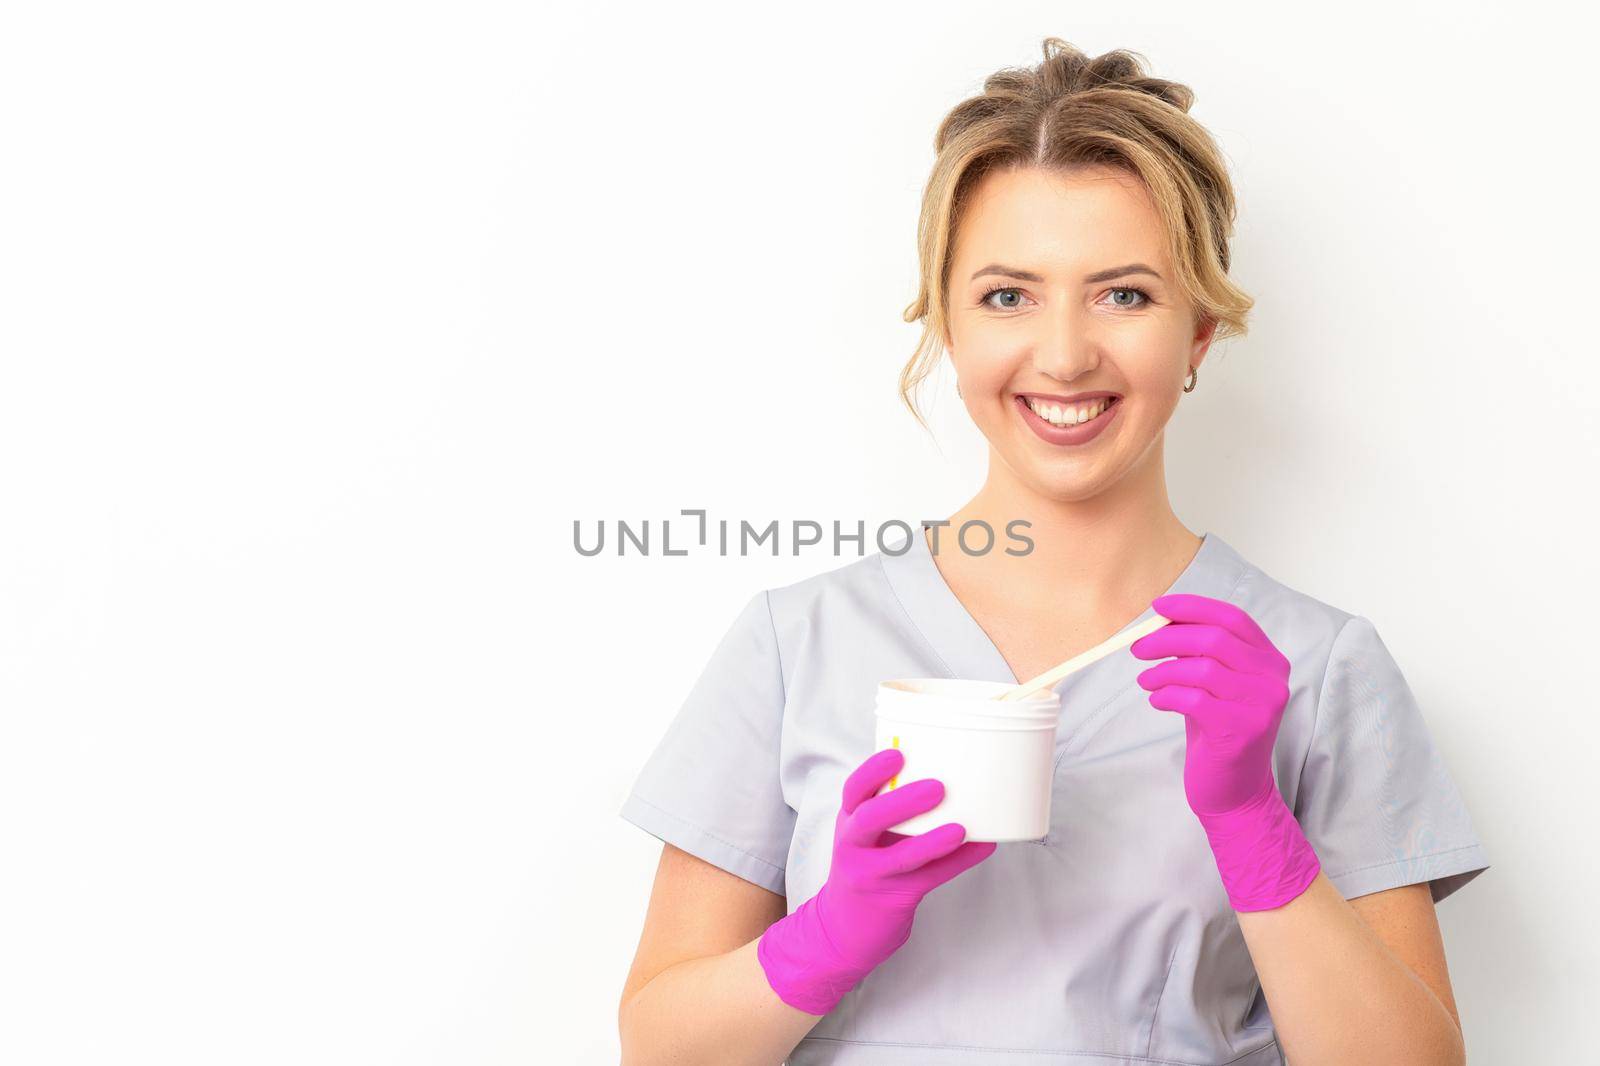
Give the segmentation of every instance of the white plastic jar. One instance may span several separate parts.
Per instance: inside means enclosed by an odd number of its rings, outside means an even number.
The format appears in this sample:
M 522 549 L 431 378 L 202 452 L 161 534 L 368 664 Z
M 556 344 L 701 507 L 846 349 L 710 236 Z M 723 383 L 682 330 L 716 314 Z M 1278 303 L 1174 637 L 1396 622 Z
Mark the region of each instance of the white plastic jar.
M 875 749 L 897 748 L 904 753 L 904 767 L 878 794 L 923 778 L 937 778 L 946 790 L 940 805 L 891 827 L 894 832 L 913 836 L 953 821 L 964 825 L 967 840 L 1003 842 L 1043 839 L 1050 829 L 1054 740 L 1060 711 L 1060 696 L 1051 689 L 1023 701 L 1003 702 L 993 698 L 1014 686 L 1006 683 L 963 679 L 913 678 L 882 681 L 877 689 Z

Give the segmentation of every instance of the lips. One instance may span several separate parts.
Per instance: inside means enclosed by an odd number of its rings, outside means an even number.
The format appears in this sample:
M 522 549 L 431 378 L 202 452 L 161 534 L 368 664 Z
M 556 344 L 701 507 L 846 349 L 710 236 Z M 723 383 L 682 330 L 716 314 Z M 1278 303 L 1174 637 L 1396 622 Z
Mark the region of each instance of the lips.
M 1014 406 L 1030 429 L 1043 440 L 1053 445 L 1074 446 L 1086 444 L 1095 439 L 1118 418 L 1122 404 L 1120 398 L 1115 399 L 1098 415 L 1089 421 L 1071 426 L 1056 426 L 1035 413 L 1020 393 L 1014 399 Z

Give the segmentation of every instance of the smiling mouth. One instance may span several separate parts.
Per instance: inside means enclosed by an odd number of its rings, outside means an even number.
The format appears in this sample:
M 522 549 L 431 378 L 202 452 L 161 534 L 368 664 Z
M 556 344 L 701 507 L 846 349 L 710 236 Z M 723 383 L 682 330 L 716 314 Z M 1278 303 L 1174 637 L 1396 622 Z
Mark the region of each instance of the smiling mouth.
M 1019 395 L 1018 399 L 1044 421 L 1059 428 L 1069 428 L 1089 422 L 1102 415 L 1121 401 L 1121 397 L 1103 398 L 1079 404 L 1065 405 L 1039 400 L 1033 397 Z

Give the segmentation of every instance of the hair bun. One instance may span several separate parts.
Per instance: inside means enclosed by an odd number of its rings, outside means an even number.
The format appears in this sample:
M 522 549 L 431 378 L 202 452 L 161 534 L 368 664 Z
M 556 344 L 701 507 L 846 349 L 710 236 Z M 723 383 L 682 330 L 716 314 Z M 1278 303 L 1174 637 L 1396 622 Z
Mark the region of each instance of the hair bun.
M 1044 97 L 1052 97 L 1081 93 L 1101 89 L 1128 89 L 1155 97 L 1187 113 L 1195 100 L 1194 92 L 1186 85 L 1151 75 L 1147 68 L 1148 59 L 1140 53 L 1126 49 L 1115 49 L 1092 58 L 1066 40 L 1048 36 L 1042 46 L 1044 61 L 1036 70 L 1030 72 Z

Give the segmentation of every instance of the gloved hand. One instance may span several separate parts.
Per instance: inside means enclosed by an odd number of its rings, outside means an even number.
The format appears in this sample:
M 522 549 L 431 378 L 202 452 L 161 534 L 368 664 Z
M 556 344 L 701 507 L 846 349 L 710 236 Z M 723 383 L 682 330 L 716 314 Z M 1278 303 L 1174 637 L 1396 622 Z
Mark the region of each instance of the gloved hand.
M 844 781 L 841 810 L 837 814 L 830 873 L 822 888 L 795 911 L 767 928 L 760 939 L 756 953 L 772 988 L 785 1003 L 812 1014 L 826 1015 L 866 974 L 901 947 L 909 937 L 916 907 L 928 892 L 988 857 L 997 848 L 994 842 L 964 842 L 965 828 L 953 822 L 909 838 L 887 828 L 936 806 L 944 798 L 944 785 L 931 777 L 911 782 L 880 795 L 874 794 L 904 766 L 904 753 L 892 748 L 873 753 Z
M 1271 754 L 1288 697 L 1289 662 L 1246 611 L 1234 604 L 1196 594 L 1171 594 L 1154 599 L 1150 606 L 1172 622 L 1130 644 L 1130 651 L 1141 660 L 1177 656 L 1137 675 L 1154 708 L 1184 714 L 1186 731 L 1184 782 L 1187 801 L 1206 831 L 1229 901 L 1236 911 L 1266 910 L 1286 904 L 1304 892 L 1322 869 L 1318 859 L 1277 788 L 1272 769 Z

